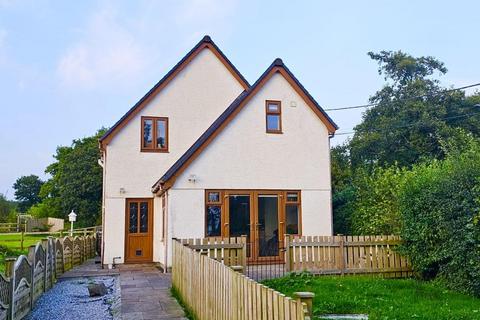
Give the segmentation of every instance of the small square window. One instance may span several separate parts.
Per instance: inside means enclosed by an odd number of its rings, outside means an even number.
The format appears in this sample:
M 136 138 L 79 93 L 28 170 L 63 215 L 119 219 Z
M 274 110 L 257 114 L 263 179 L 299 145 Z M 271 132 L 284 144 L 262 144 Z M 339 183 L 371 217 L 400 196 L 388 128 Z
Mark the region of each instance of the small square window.
M 208 195 L 208 202 L 213 203 L 219 203 L 220 201 L 220 196 L 219 192 L 209 192 Z
M 287 200 L 285 201 L 290 202 L 298 202 L 298 193 L 296 192 L 287 192 L 287 198 L 286 196 Z
M 268 106 L 268 111 L 271 112 L 279 112 L 279 106 L 280 105 L 276 104 L 269 103 Z

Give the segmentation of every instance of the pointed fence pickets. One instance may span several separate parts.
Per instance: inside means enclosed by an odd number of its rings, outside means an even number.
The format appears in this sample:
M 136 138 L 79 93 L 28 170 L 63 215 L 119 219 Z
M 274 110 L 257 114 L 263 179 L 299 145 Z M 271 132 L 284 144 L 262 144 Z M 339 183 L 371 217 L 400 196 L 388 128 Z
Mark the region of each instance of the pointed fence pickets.
M 241 263 L 246 262 L 245 251 L 240 253 L 237 244 L 241 243 L 245 249 L 245 244 L 241 238 L 231 238 L 221 240 L 216 238 L 211 244 L 208 239 L 188 240 L 173 240 L 173 255 L 172 278 L 173 285 L 185 304 L 193 311 L 198 319 L 219 320 L 270 319 L 287 320 L 300 320 L 309 319 L 305 303 L 290 298 L 247 277 L 243 274 L 235 270 L 221 262 L 231 263 L 232 253 L 235 257 L 234 260 L 243 259 Z M 219 248 L 214 248 L 215 243 Z
M 12 258 L 6 259 L 6 275 L 0 274 L 0 320 L 16 320 L 24 318 L 30 311 L 41 296 L 45 292 L 54 285 L 56 278 L 73 267 L 96 255 L 96 235 L 86 235 L 72 239 L 71 237 L 55 238 L 50 237 L 29 248 L 28 256 L 22 255 L 16 258 Z
M 385 277 L 407 277 L 412 275 L 412 268 L 410 262 L 397 251 L 398 247 L 401 243 L 401 237 L 393 235 L 383 235 L 379 236 L 286 236 L 285 244 L 286 250 L 286 272 L 296 272 L 307 271 L 318 274 L 371 274 L 369 273 L 381 274 Z
M 308 319 L 307 306 L 299 300 L 294 300 L 255 281 L 244 274 L 255 274 L 248 271 L 250 267 L 258 268 L 260 261 L 254 261 L 250 266 L 247 262 L 247 244 L 246 237 L 232 238 L 174 239 L 173 244 L 172 281 L 175 288 L 183 301 L 199 320 L 208 319 L 218 320 L 229 319 L 239 320 L 254 319 Z M 281 260 L 275 260 L 275 264 L 285 264 L 285 272 L 299 272 L 306 271 L 316 274 L 377 274 L 387 277 L 406 277 L 412 275 L 412 268 L 409 261 L 398 252 L 398 247 L 401 243 L 400 236 L 295 236 L 287 235 L 284 244 L 284 248 L 280 248 L 285 254 L 280 255 Z M 274 271 L 271 277 L 279 277 L 278 271 Z

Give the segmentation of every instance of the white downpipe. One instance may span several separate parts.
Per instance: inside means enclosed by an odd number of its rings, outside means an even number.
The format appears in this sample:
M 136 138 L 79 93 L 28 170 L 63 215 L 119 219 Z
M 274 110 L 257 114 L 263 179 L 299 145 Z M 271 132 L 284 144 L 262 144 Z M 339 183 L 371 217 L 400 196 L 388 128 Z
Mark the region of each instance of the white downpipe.
M 167 273 L 168 267 L 168 248 L 169 238 L 168 229 L 169 231 L 168 224 L 168 216 L 169 211 L 168 209 L 169 207 L 168 202 L 169 204 L 168 197 L 168 191 L 169 190 L 165 191 L 165 216 L 164 220 L 165 225 L 161 226 L 165 229 L 165 235 L 164 239 L 165 243 L 164 249 L 165 247 L 164 258 L 164 273 Z

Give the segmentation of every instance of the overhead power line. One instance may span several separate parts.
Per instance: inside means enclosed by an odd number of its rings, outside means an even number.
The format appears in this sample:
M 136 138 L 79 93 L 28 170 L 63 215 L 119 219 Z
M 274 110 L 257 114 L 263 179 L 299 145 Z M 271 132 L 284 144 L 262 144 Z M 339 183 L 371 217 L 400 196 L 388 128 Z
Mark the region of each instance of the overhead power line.
M 395 102 L 399 102 L 406 101 L 423 98 L 441 95 L 447 94 L 447 93 L 455 91 L 462 90 L 478 86 L 480 86 L 480 83 L 477 83 L 473 84 L 461 87 L 449 89 L 435 94 L 427 94 L 416 96 L 411 97 L 403 99 L 396 100 Z M 342 110 L 355 109 L 372 107 L 378 105 L 378 103 L 370 103 L 372 104 L 367 104 L 350 106 L 344 107 L 331 108 L 323 109 L 326 111 L 335 111 Z
M 397 129 L 415 126 L 419 124 L 424 124 L 427 122 L 423 121 L 417 121 L 408 124 L 397 126 L 393 126 L 388 128 L 376 129 L 371 130 L 370 132 L 376 132 L 391 131 Z M 454 116 L 436 119 L 437 120 L 447 120 L 463 118 L 472 116 L 480 114 L 480 112 L 476 112 L 472 113 L 462 115 Z M 335 133 L 335 136 L 340 135 L 350 135 L 355 133 L 355 131 L 348 131 L 350 132 L 345 132 Z

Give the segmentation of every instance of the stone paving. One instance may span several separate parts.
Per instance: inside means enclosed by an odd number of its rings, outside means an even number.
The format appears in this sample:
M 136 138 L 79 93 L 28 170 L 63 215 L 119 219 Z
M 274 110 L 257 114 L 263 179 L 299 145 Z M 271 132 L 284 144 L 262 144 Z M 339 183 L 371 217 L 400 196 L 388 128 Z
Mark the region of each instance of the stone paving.
M 176 320 L 185 319 L 183 310 L 175 299 L 170 295 L 171 279 L 171 274 L 163 274 L 154 264 L 141 264 L 127 265 L 119 265 L 121 293 L 121 311 L 123 320 L 140 320 L 169 319 Z

